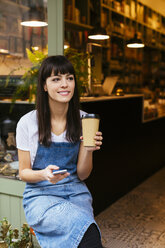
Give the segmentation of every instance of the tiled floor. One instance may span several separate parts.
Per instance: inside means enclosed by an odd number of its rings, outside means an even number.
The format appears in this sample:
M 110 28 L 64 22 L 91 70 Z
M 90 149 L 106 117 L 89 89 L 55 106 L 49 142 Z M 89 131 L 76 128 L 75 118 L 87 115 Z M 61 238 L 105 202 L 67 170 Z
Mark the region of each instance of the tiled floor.
M 97 222 L 99 225 L 102 233 L 103 243 L 106 248 L 165 248 L 165 167 L 158 172 L 120 199 L 96 217 Z

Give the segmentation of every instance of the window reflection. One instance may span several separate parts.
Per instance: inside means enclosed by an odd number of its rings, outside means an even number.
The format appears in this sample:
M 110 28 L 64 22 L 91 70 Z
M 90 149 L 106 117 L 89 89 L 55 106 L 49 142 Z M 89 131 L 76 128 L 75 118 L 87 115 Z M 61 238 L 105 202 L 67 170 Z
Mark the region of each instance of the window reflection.
M 29 65 L 30 62 L 28 61 L 26 52 L 26 48 L 31 49 L 31 47 L 35 47 L 35 49 L 43 51 L 46 49 L 48 41 L 47 40 L 47 26 L 41 27 L 36 27 L 22 26 L 21 23 L 28 15 L 30 18 L 33 11 L 33 17 L 35 13 L 37 19 L 37 15 L 45 19 L 45 22 L 47 22 L 47 0 L 0 0 L 0 75 L 8 75 L 14 68 L 18 68 L 21 64 L 22 67 Z M 23 69 L 18 72 L 14 70 L 13 74 L 17 75 L 21 75 L 25 72 Z

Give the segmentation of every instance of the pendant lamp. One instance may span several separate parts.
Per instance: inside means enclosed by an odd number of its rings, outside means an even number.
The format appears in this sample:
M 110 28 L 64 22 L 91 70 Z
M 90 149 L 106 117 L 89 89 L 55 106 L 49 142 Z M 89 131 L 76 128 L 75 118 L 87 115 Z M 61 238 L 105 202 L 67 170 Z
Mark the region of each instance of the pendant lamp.
M 128 48 L 143 48 L 145 46 L 141 39 L 140 40 L 137 36 L 137 0 L 135 0 L 135 9 L 136 17 L 136 21 L 135 26 L 136 24 L 135 29 L 135 34 L 133 38 L 127 41 L 127 43 L 126 43 Z
M 64 43 L 64 49 L 66 49 L 70 47 L 70 46 L 69 42 L 65 40 Z
M 145 46 L 141 39 L 138 39 L 137 34 L 138 33 L 135 33 L 134 38 L 133 38 L 128 41 L 127 42 L 127 47 L 130 48 L 143 48 Z
M 111 37 L 107 34 L 105 29 L 100 26 L 96 26 L 98 27 L 93 28 L 90 32 L 88 36 L 89 39 L 98 40 L 105 40 L 110 38 Z
M 31 7 L 29 11 L 24 13 L 23 18 L 23 22 L 22 20 L 21 25 L 29 27 L 43 27 L 48 25 L 46 21 L 45 20 L 44 12 L 44 8 L 41 8 Z
M 9 50 L 5 49 L 0 48 L 2 49 L 0 49 L 0 54 L 4 55 L 8 55 L 9 54 Z

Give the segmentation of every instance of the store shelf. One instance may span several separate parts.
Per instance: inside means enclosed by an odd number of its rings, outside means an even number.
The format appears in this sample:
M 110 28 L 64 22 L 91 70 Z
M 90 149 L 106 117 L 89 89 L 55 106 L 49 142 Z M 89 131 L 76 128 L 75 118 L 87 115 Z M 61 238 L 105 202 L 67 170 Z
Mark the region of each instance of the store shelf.
M 88 25 L 83 23 L 77 22 L 70 20 L 65 19 L 64 22 L 65 20 L 65 24 L 73 25 L 73 26 L 78 28 L 81 29 L 89 29 L 89 30 L 93 28 L 92 26 Z

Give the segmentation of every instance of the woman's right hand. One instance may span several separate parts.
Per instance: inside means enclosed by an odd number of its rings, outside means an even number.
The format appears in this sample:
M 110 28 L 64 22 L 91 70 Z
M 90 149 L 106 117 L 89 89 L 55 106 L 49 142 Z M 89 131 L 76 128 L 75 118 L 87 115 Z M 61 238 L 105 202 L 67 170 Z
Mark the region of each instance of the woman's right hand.
M 44 172 L 44 176 L 46 181 L 47 180 L 53 184 L 55 184 L 59 181 L 65 178 L 71 174 L 67 172 L 63 174 L 53 174 L 53 170 L 58 170 L 59 168 L 58 166 L 54 165 L 49 165 L 43 170 Z

